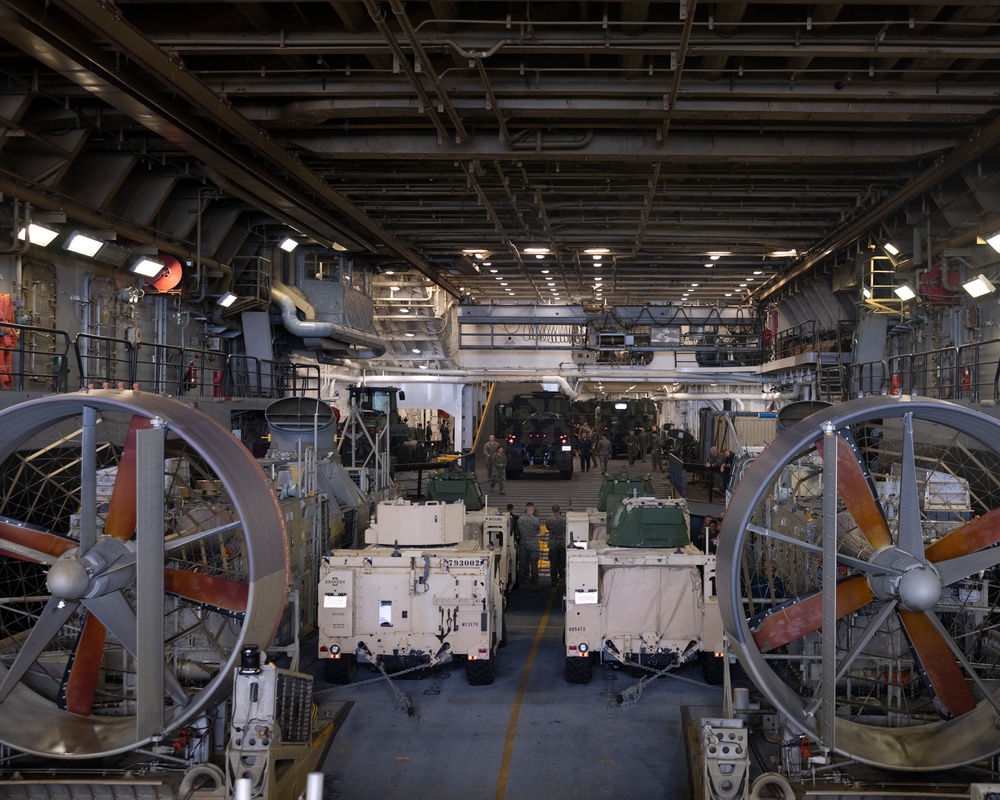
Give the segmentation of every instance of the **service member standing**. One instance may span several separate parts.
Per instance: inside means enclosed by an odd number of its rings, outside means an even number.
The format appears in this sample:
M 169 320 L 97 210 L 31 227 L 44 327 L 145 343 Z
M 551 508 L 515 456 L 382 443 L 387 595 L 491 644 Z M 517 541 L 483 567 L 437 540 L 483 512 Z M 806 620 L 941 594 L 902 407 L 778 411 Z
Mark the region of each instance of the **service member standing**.
M 548 536 L 550 571 L 551 580 L 554 585 L 565 581 L 566 567 L 566 518 L 562 513 L 558 504 L 553 504 L 552 509 L 552 515 L 545 520 Z
M 609 459 L 611 454 L 612 448 L 610 441 L 603 433 L 594 450 L 594 455 L 600 466 L 602 476 L 607 473 Z
M 541 522 L 534 514 L 534 503 L 528 502 L 525 507 L 525 512 L 519 516 L 517 524 L 519 537 L 518 558 L 518 584 L 522 586 L 529 586 L 533 589 L 538 587 L 538 563 L 540 556 L 540 545 L 539 541 Z
M 504 452 L 503 446 L 499 445 L 492 458 L 492 476 L 490 485 L 492 489 L 499 482 L 499 491 L 501 495 L 505 495 L 505 487 L 507 458 Z
M 493 485 L 493 469 L 492 460 L 500 445 L 496 440 L 494 435 L 490 434 L 487 442 L 484 447 L 484 452 L 486 467 L 486 473 L 491 486 Z
M 633 466 L 639 454 L 639 438 L 633 431 L 626 437 L 625 442 L 629 467 Z

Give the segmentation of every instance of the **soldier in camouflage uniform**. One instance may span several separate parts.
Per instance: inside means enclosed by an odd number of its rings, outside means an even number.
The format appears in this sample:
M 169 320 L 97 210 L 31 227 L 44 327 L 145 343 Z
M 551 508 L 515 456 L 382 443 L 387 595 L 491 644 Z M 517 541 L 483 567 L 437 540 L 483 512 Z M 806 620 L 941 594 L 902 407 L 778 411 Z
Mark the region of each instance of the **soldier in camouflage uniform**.
M 505 487 L 507 458 L 504 452 L 504 447 L 500 445 L 492 457 L 492 475 L 490 485 L 492 489 L 499 482 L 499 491 L 501 495 L 505 494 Z
M 518 583 L 522 586 L 529 586 L 533 589 L 538 587 L 538 563 L 540 556 L 540 545 L 539 541 L 541 522 L 534 514 L 534 503 L 528 502 L 525 507 L 525 512 L 519 516 L 517 524 L 519 536 L 518 559 Z
M 487 476 L 492 487 L 493 484 L 493 458 L 501 444 L 496 441 L 494 434 L 490 434 L 488 442 L 484 445 L 484 452 Z
M 607 473 L 609 459 L 611 455 L 612 446 L 606 435 L 602 435 L 594 450 L 594 457 L 600 465 L 601 474 L 603 475 Z
M 552 515 L 545 520 L 548 535 L 550 571 L 551 580 L 554 585 L 565 581 L 566 565 L 566 518 L 561 512 L 559 504 L 553 504 L 552 509 Z
M 639 438 L 633 431 L 625 438 L 625 442 L 629 467 L 633 466 L 639 454 Z

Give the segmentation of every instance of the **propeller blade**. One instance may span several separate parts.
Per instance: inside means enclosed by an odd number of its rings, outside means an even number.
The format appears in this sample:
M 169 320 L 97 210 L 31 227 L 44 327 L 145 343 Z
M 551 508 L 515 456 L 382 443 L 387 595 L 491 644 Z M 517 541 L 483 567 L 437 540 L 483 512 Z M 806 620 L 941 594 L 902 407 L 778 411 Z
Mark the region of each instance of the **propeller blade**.
M 837 436 L 837 477 L 838 491 L 851 515 L 873 549 L 877 550 L 893 543 L 888 526 L 873 492 L 873 488 L 854 448 L 842 435 Z
M 753 639 L 762 653 L 782 646 L 809 633 L 817 631 L 822 627 L 822 592 L 817 590 L 778 606 L 754 618 L 750 623 Z M 872 600 L 873 596 L 867 580 L 864 576 L 856 575 L 845 579 L 837 584 L 836 613 L 838 619 L 860 609 Z
M 23 643 L 0 686 L 0 702 L 6 699 L 12 690 L 57 634 L 79 605 L 77 602 L 51 597 L 39 617 L 31 631 Z
M 155 653 L 139 653 L 139 646 L 135 611 L 121 592 L 111 592 L 110 594 L 84 600 L 84 604 L 90 613 L 99 617 L 108 630 L 138 662 L 140 670 L 145 658 L 163 658 L 162 651 Z M 189 699 L 173 672 L 167 670 L 164 675 L 164 688 L 174 699 L 178 705 L 187 706 Z
M 937 562 L 969 554 L 1000 542 L 1000 507 L 975 518 L 948 534 L 938 541 L 926 548 L 925 555 L 928 561 Z
M 913 651 L 916 665 L 922 681 L 940 715 L 946 719 L 960 716 L 974 709 L 977 704 L 975 698 L 955 657 L 948 642 L 936 629 L 925 612 L 911 611 L 900 611 L 899 615 Z
M 225 578 L 188 571 L 167 568 L 164 575 L 164 591 L 195 602 L 202 603 L 233 612 L 246 612 L 249 593 L 249 584 Z
M 93 701 L 100 675 L 106 635 L 106 627 L 92 614 L 88 614 L 73 657 L 68 667 L 68 673 L 64 689 L 65 707 L 69 712 L 83 716 L 89 716 L 93 708 Z
M 23 560 L 49 564 L 69 550 L 77 546 L 76 542 L 39 529 L 26 527 L 6 518 L 0 518 L 0 554 Z M 38 556 L 27 553 L 25 549 L 32 551 Z M 4 544 L 14 545 L 8 549 Z M 42 558 L 47 555 L 52 558 Z
M 105 534 L 123 540 L 129 540 L 135 532 L 137 516 L 137 503 L 136 488 L 137 484 L 136 463 L 136 430 L 152 428 L 152 421 L 145 417 L 134 415 L 131 420 L 118 466 L 105 523 Z

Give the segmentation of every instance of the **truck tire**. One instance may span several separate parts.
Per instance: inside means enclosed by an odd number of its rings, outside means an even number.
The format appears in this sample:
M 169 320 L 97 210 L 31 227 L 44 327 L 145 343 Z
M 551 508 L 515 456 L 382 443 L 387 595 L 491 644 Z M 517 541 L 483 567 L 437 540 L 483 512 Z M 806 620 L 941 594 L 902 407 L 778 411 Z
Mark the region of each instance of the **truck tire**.
M 591 657 L 571 656 L 566 658 L 565 671 L 565 678 L 568 684 L 589 684 L 592 678 L 593 665 Z
M 468 685 L 490 685 L 494 682 L 495 674 L 495 661 L 493 657 L 486 659 L 466 660 L 466 674 Z
M 711 652 L 702 652 L 700 655 L 703 677 L 707 685 L 722 685 L 724 681 L 724 677 L 725 665 L 724 656 L 717 656 Z
M 339 659 L 328 659 L 324 661 L 323 668 L 324 679 L 330 684 L 345 685 L 350 684 L 354 679 L 357 668 L 357 660 L 355 655 L 346 655 Z

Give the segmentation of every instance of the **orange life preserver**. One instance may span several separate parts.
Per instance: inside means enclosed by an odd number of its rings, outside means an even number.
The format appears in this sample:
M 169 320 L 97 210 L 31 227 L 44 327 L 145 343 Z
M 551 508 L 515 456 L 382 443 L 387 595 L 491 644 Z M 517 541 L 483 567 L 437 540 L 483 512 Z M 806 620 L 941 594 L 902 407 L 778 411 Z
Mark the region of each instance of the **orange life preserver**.
M 10 294 L 1 294 L 0 299 L 0 389 L 6 390 L 12 382 L 12 352 L 19 339 L 19 331 L 9 327 L 4 327 L 2 323 L 15 323 L 14 305 Z

